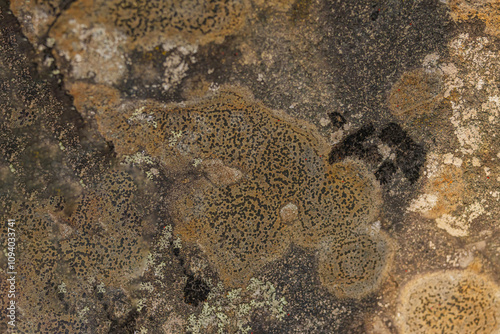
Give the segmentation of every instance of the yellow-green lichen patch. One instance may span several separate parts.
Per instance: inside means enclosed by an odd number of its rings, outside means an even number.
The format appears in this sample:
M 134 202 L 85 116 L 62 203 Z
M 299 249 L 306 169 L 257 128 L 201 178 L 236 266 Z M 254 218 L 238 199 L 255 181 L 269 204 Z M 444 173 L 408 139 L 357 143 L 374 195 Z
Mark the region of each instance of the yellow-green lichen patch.
M 244 286 L 255 273 L 266 264 L 282 256 L 292 241 L 307 248 L 316 248 L 325 236 L 338 240 L 348 237 L 350 232 L 373 220 L 377 214 L 378 194 L 374 181 L 357 162 L 347 161 L 331 166 L 325 157 L 328 148 L 309 124 L 297 122 L 283 113 L 273 112 L 237 90 L 224 90 L 210 98 L 193 104 L 167 106 L 151 103 L 143 103 L 145 113 L 154 117 L 157 127 L 130 120 L 130 115 L 136 113 L 137 106 L 130 104 L 118 104 L 112 108 L 98 108 L 97 115 L 100 132 L 113 142 L 118 153 L 129 155 L 141 150 L 161 162 L 165 170 L 177 176 L 179 186 L 172 193 L 169 203 L 176 225 L 174 230 L 183 240 L 197 243 L 206 253 L 224 282 L 230 286 Z M 202 160 L 195 166 L 192 162 Z
M 340 298 L 348 297 L 353 298 L 361 298 L 376 290 L 383 280 L 388 268 L 388 264 L 393 254 L 393 248 L 388 238 L 380 233 L 353 235 L 339 243 L 335 242 L 328 242 L 320 252 L 319 265 L 319 272 L 322 283 L 333 293 Z
M 408 283 L 403 289 L 400 296 L 400 302 L 397 322 L 402 334 L 419 333 L 459 333 L 463 334 L 474 333 L 498 333 L 500 329 L 500 289 L 495 283 L 480 275 L 467 271 L 444 271 L 423 276 L 415 279 Z

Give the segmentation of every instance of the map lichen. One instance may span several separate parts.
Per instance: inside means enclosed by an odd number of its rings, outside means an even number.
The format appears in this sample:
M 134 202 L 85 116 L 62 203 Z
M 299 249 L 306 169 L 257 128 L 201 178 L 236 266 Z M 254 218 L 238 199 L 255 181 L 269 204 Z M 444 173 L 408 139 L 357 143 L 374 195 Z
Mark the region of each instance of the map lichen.
M 169 200 L 169 204 L 175 224 L 174 233 L 180 235 L 183 241 L 197 243 L 208 256 L 224 283 L 232 287 L 245 287 L 252 276 L 268 263 L 282 257 L 292 242 L 310 249 L 320 249 L 325 237 L 330 237 L 333 247 L 346 238 L 356 238 L 359 232 L 376 218 L 380 201 L 376 182 L 358 161 L 348 160 L 332 165 L 327 162 L 328 147 L 312 125 L 291 118 L 282 112 L 272 111 L 255 101 L 240 89 L 221 89 L 216 95 L 196 103 L 166 106 L 151 102 L 143 111 L 149 115 L 154 115 L 158 127 L 147 127 L 128 121 L 130 113 L 136 112 L 137 107 L 128 103 L 105 107 L 97 107 L 97 119 L 100 131 L 107 139 L 113 141 L 117 153 L 131 155 L 142 151 L 161 162 L 164 168 L 179 180 Z M 386 258 L 375 252 L 369 252 L 380 267 Z M 354 270 L 366 263 L 351 262 Z M 191 163 L 196 159 L 202 159 L 202 164 L 195 166 Z

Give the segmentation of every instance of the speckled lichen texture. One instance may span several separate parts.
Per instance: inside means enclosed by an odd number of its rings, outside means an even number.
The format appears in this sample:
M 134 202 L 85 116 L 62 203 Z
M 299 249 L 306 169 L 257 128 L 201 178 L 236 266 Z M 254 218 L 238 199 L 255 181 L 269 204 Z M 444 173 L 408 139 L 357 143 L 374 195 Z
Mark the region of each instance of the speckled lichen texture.
M 424 275 L 409 282 L 403 290 L 401 295 L 400 318 L 398 324 L 402 333 L 413 333 L 417 332 L 436 333 L 450 332 L 465 333 L 499 333 L 500 327 L 498 320 L 500 313 L 500 291 L 489 279 L 467 271 L 448 271 Z
M 110 0 L 0 0 L 0 243 L 0 306 L 4 311 L 10 301 L 7 265 L 9 258 L 7 219 L 16 220 L 16 328 L 9 325 L 6 311 L 0 317 L 0 333 L 194 334 L 201 333 L 337 333 L 341 334 L 500 333 L 500 167 L 500 87 L 500 5 L 498 1 L 432 0 L 162 0 L 148 1 Z

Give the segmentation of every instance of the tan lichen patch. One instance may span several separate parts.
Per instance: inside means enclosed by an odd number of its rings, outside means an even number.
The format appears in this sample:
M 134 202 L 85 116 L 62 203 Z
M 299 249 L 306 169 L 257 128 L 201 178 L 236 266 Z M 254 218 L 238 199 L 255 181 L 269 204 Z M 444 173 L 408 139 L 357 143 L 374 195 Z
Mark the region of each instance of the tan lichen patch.
M 330 242 L 320 251 L 319 266 L 319 272 L 322 283 L 333 293 L 338 297 L 361 298 L 376 290 L 385 277 L 388 268 L 388 264 L 393 256 L 393 247 L 388 237 L 380 233 L 374 233 L 370 234 L 352 235 L 350 237 L 340 242 Z
M 360 162 L 347 159 L 343 162 L 326 167 L 324 176 L 320 178 L 318 183 L 314 183 L 309 187 L 303 189 L 304 200 L 299 202 L 299 209 L 302 213 L 300 221 L 293 227 L 294 242 L 304 247 L 310 247 L 310 245 L 319 245 L 324 238 L 335 236 L 338 241 L 350 235 L 352 231 L 362 229 L 366 224 L 374 221 L 377 215 L 380 204 L 380 194 L 377 182 L 373 176 L 368 173 Z
M 141 44 L 143 43 L 157 45 L 167 37 L 183 37 L 187 42 L 205 44 L 212 41 L 222 39 L 241 27 L 244 22 L 248 4 L 245 0 L 229 1 L 205 1 L 201 0 L 189 1 L 180 1 L 176 0 L 164 1 L 160 0 L 150 1 L 142 0 L 138 1 L 122 0 L 115 1 L 103 1 L 105 8 L 102 15 L 110 15 L 118 28 L 132 38 L 133 43 Z
M 58 19 L 52 18 L 42 26 L 47 29 L 50 22 L 50 30 L 38 29 L 31 34 L 39 38 L 48 32 L 50 45 L 54 47 L 53 55 L 64 72 L 69 64 L 67 75 L 70 80 L 90 79 L 96 82 L 110 85 L 120 82 L 127 73 L 127 57 L 131 51 L 147 52 L 154 49 L 163 60 L 163 89 L 167 90 L 176 85 L 185 77 L 190 63 L 196 62 L 192 56 L 197 50 L 198 46 L 213 42 L 222 42 L 226 36 L 238 31 L 245 22 L 249 6 L 248 0 L 226 1 L 189 1 L 167 0 L 143 1 L 115 0 L 111 1 L 101 0 L 96 1 L 80 0 L 72 2 L 66 10 L 59 12 L 59 6 L 55 10 Z M 14 6 L 21 17 L 26 12 L 26 17 L 31 18 L 22 22 L 25 30 L 33 30 L 31 17 L 37 13 L 43 13 L 47 4 L 39 3 L 25 3 L 20 1 Z M 130 69 L 137 75 L 138 68 L 145 68 L 140 63 Z M 155 81 L 156 73 L 150 73 L 149 79 Z
M 148 247 L 142 234 L 153 226 L 152 219 L 146 215 L 147 208 L 142 187 L 136 185 L 141 178 L 134 178 L 131 173 L 120 170 L 113 170 L 97 178 L 95 184 L 89 181 L 82 194 L 73 200 L 68 201 L 61 197 L 52 197 L 48 199 L 17 201 L 9 205 L 6 217 L 17 220 L 15 228 L 17 239 L 16 267 L 18 278 L 23 278 L 18 282 L 19 290 L 15 300 L 21 320 L 16 326 L 21 333 L 82 333 L 92 331 L 87 319 L 99 317 L 95 314 L 102 311 L 102 304 L 97 303 L 92 309 L 87 308 L 88 299 L 95 297 L 94 293 L 105 293 L 111 291 L 134 289 L 130 281 L 143 273 Z M 103 324 L 106 333 L 110 324 Z M 148 196 L 147 200 L 154 201 L 154 197 Z M 3 262 L 3 253 L 0 258 Z
M 469 271 L 445 271 L 424 275 L 409 282 L 401 291 L 397 322 L 402 334 L 419 333 L 497 333 L 500 329 L 500 289 L 496 284 L 485 277 Z
M 242 173 L 238 169 L 225 166 L 221 160 L 217 159 L 213 160 L 204 160 L 200 163 L 204 172 L 205 172 L 208 178 L 214 185 L 218 187 L 222 186 L 226 186 L 237 183 L 242 177 Z
M 84 34 L 85 38 L 93 40 L 97 37 L 90 33 L 96 29 L 124 36 L 119 46 L 129 49 L 133 49 L 139 46 L 147 50 L 164 43 L 173 41 L 177 43 L 182 41 L 193 44 L 204 44 L 214 41 L 221 41 L 225 37 L 241 27 L 244 22 L 248 5 L 246 1 L 175 1 L 131 1 L 127 0 L 97 1 L 80 0 L 73 3 L 59 18 L 51 31 L 51 35 L 56 41 L 56 47 L 63 53 L 76 53 L 75 43 L 79 46 L 82 32 L 89 32 Z M 105 41 L 97 39 L 98 49 L 106 48 Z M 98 37 L 106 37 L 100 33 Z
M 169 203 L 176 224 L 174 233 L 179 234 L 184 241 L 196 242 L 206 253 L 224 281 L 231 286 L 243 286 L 264 265 L 282 256 L 292 241 L 307 248 L 319 247 L 322 239 L 328 236 L 338 240 L 350 235 L 352 231 L 373 220 L 378 213 L 379 195 L 375 182 L 358 162 L 348 161 L 333 165 L 328 164 L 326 154 L 328 147 L 317 133 L 314 127 L 304 122 L 298 122 L 281 112 L 274 112 L 254 101 L 245 93 L 239 90 L 222 89 L 217 95 L 199 102 L 182 106 L 174 105 L 167 106 L 154 103 L 142 103 L 140 108 L 129 103 L 110 107 L 97 107 L 97 116 L 100 132 L 114 143 L 116 152 L 129 155 L 141 150 L 162 162 L 165 170 L 178 177 L 178 187 L 172 194 Z M 130 114 L 136 114 L 138 110 L 153 116 L 158 127 L 130 121 Z M 189 176 L 190 170 L 199 172 L 199 177 Z M 201 160 L 200 164 L 194 167 L 193 162 Z M 282 211 L 291 202 L 294 206 Z
M 451 17 L 456 21 L 466 21 L 474 18 L 478 18 L 483 21 L 486 25 L 485 33 L 486 33 L 500 37 L 500 1 L 496 0 L 477 0 L 473 1 L 459 0 L 451 0 L 447 3 L 451 10 Z
M 125 73 L 126 69 L 125 58 L 123 52 L 123 45 L 126 41 L 126 37 L 122 32 L 102 24 L 79 23 L 75 18 L 71 18 L 67 22 L 61 23 L 58 20 L 55 26 L 57 30 L 51 30 L 51 35 L 56 42 L 56 47 L 58 51 L 58 55 L 66 60 L 71 62 L 71 67 L 70 76 L 75 79 L 86 79 L 91 78 L 99 83 L 112 84 L 118 82 Z M 97 69 L 96 64 L 100 64 Z
M 115 171 L 103 176 L 100 180 L 98 189 L 91 189 L 78 201 L 75 213 L 69 218 L 69 224 L 78 232 L 60 242 L 61 249 L 64 255 L 63 260 L 69 264 L 78 277 L 85 279 L 94 278 L 106 285 L 113 286 L 121 286 L 140 274 L 144 268 L 148 248 L 141 235 L 141 230 L 147 223 L 141 212 L 141 208 L 136 205 L 136 196 L 137 188 L 131 175 L 122 171 Z
M 443 85 L 440 74 L 435 71 L 420 69 L 405 72 L 392 88 L 389 94 L 388 103 L 390 110 L 397 116 L 412 116 L 424 114 L 432 112 L 434 109 L 443 98 Z

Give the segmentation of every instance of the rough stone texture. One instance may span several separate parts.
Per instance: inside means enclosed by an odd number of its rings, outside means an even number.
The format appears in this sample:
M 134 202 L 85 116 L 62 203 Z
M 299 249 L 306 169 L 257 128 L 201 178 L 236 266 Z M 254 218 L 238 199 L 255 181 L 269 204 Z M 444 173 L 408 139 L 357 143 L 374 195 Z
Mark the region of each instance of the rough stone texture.
M 17 329 L 11 330 L 2 311 L 0 333 L 370 333 L 471 332 L 498 333 L 500 174 L 499 164 L 500 58 L 498 1 L 366 0 L 102 1 L 12 1 L 0 0 L 0 210 L 2 221 L 16 219 Z M 6 308 L 8 248 L 0 253 L 0 307 Z M 2 226 L 0 241 L 7 246 L 8 234 Z
M 401 295 L 401 314 L 398 325 L 402 333 L 416 333 L 420 332 L 433 333 L 453 332 L 460 333 L 497 333 L 500 328 L 498 321 L 500 314 L 500 288 L 486 278 L 471 272 L 458 272 L 450 271 L 431 274 L 420 277 L 408 283 Z

